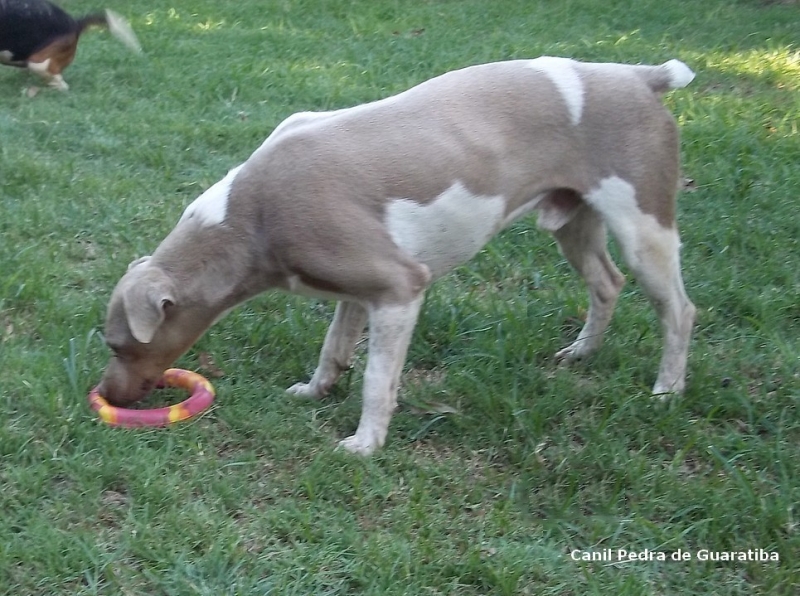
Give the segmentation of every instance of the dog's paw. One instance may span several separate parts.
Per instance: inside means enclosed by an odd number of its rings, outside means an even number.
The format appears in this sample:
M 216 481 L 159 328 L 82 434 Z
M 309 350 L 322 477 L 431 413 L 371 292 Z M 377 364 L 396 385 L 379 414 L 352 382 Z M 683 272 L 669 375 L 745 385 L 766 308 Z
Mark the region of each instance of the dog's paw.
M 337 448 L 342 449 L 350 453 L 363 456 L 368 456 L 374 453 L 380 446 L 377 442 L 369 440 L 365 440 L 361 438 L 356 434 L 346 438 L 339 442 Z
M 568 346 L 558 351 L 554 356 L 556 363 L 563 364 L 571 363 L 587 357 L 597 351 L 601 344 L 602 339 L 595 337 L 589 337 L 578 339 Z
M 685 384 L 683 380 L 677 380 L 670 382 L 665 382 L 658 379 L 653 388 L 652 393 L 653 398 L 662 401 L 666 401 L 674 397 L 678 397 L 683 394 Z
M 576 342 L 558 351 L 554 357 L 557 364 L 568 364 L 577 361 L 584 357 L 584 351 L 580 349 Z
M 317 390 L 312 383 L 297 383 L 286 389 L 286 393 L 293 396 L 303 398 L 318 400 L 325 396 L 324 394 Z

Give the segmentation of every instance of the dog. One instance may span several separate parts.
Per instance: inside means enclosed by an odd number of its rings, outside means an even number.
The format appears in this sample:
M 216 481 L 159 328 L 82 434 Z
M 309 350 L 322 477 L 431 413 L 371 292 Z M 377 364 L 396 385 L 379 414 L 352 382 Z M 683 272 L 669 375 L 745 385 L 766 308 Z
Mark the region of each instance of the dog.
M 141 47 L 133 31 L 121 16 L 109 10 L 75 19 L 62 9 L 46 0 L 0 0 L 0 64 L 28 69 L 42 78 L 49 86 L 62 91 L 69 89 L 62 75 L 63 70 L 73 62 L 80 36 L 90 26 L 108 27 L 112 34 L 136 52 L 141 52 Z
M 289 394 L 321 399 L 346 368 L 368 322 L 369 334 L 361 417 L 355 434 L 339 442 L 342 449 L 367 455 L 384 445 L 408 345 L 429 284 L 474 256 L 496 233 L 527 214 L 537 213 L 539 227 L 553 234 L 563 255 L 587 282 L 590 303 L 586 323 L 575 341 L 555 355 L 560 362 L 586 357 L 598 348 L 625 280 L 607 252 L 606 229 L 617 239 L 623 257 L 656 308 L 664 334 L 663 352 L 653 394 L 682 393 L 695 310 L 685 291 L 680 268 L 676 208 L 679 174 L 679 137 L 676 122 L 660 101 L 660 93 L 689 84 L 695 73 L 676 59 L 659 66 L 584 63 L 564 58 L 544 57 L 472 66 L 441 75 L 397 95 L 363 105 L 334 111 L 297 113 L 285 120 L 243 164 L 233 169 L 186 208 L 175 228 L 150 256 L 135 261 L 114 288 L 108 306 L 104 336 L 112 355 L 98 388 L 111 404 L 126 405 L 145 397 L 167 367 L 228 310 L 265 290 L 274 289 L 339 301 L 310 382 L 294 384 Z

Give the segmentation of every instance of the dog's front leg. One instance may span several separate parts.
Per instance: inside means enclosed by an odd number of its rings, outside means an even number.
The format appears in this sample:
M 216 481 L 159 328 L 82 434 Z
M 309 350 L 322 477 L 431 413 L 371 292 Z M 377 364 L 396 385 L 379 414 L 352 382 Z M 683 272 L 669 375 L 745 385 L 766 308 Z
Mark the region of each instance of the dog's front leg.
M 384 444 L 388 430 L 390 419 L 397 405 L 397 391 L 400 376 L 410 340 L 418 317 L 424 294 L 422 292 L 408 304 L 395 304 L 370 307 L 369 314 L 370 333 L 368 359 L 364 379 L 362 412 L 358 428 L 355 434 L 341 441 L 339 445 L 347 451 L 364 455 L 369 455 Z
M 309 383 L 298 383 L 287 389 L 289 394 L 316 399 L 320 399 L 326 395 L 341 373 L 349 368 L 356 345 L 361 336 L 367 321 L 367 311 L 360 303 L 342 301 L 337 304 L 332 322 L 326 335 L 321 352 L 318 365 Z

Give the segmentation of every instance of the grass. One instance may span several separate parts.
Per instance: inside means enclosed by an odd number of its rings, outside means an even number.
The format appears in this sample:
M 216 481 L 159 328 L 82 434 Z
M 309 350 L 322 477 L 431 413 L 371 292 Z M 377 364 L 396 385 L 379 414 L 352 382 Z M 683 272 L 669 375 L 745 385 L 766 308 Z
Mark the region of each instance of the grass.
M 66 77 L 73 90 L 22 95 L 37 80 L 10 68 L 0 73 L 0 592 L 8 595 L 498 594 L 797 594 L 798 584 L 800 473 L 800 300 L 798 196 L 800 192 L 800 65 L 797 3 L 719 0 L 398 2 L 391 0 L 188 2 L 153 0 L 144 6 L 110 0 L 106 4 L 131 18 L 146 52 L 134 57 L 103 33 L 87 34 Z M 575 336 L 586 305 L 583 289 L 547 236 L 521 221 L 431 290 L 410 351 L 399 410 L 385 450 L 371 459 L 353 458 L 331 448 L 357 425 L 363 355 L 326 402 L 289 400 L 281 390 L 311 372 L 333 306 L 271 293 L 242 306 L 213 328 L 177 365 L 199 371 L 209 355 L 226 374 L 214 380 L 219 396 L 211 412 L 193 422 L 158 430 L 121 430 L 100 425 L 84 401 L 108 358 L 101 335 L 106 300 L 130 259 L 151 252 L 190 201 L 248 155 L 283 118 L 296 111 L 347 106 L 385 96 L 447 70 L 472 63 L 552 53 L 590 60 L 644 62 L 682 58 L 698 72 L 694 84 L 665 98 L 681 124 L 685 173 L 695 186 L 679 198 L 685 280 L 699 313 L 686 397 L 661 404 L 649 399 L 661 345 L 651 310 L 632 282 L 626 288 L 603 351 L 589 362 L 566 369 L 555 367 L 551 355 Z M 621 565 L 571 560 L 571 550 L 599 551 L 604 548 L 659 552 L 762 549 L 780 554 L 780 562 L 637 562 Z M 98 8 L 87 0 L 71 0 L 73 14 Z

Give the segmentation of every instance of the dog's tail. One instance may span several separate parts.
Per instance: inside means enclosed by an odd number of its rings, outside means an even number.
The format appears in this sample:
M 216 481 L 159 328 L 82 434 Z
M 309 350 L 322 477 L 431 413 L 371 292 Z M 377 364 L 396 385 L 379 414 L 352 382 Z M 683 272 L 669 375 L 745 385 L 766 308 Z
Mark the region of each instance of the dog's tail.
M 132 28 L 125 18 L 113 11 L 107 9 L 102 13 L 95 13 L 76 19 L 79 34 L 83 32 L 86 28 L 93 26 L 98 26 L 107 28 L 113 36 L 119 40 L 126 46 L 133 51 L 139 53 L 141 52 L 141 46 Z
M 635 66 L 633 67 L 640 76 L 654 92 L 662 93 L 672 89 L 676 89 L 685 87 L 695 78 L 695 73 L 684 63 L 678 60 L 674 59 L 661 65 L 655 66 Z

